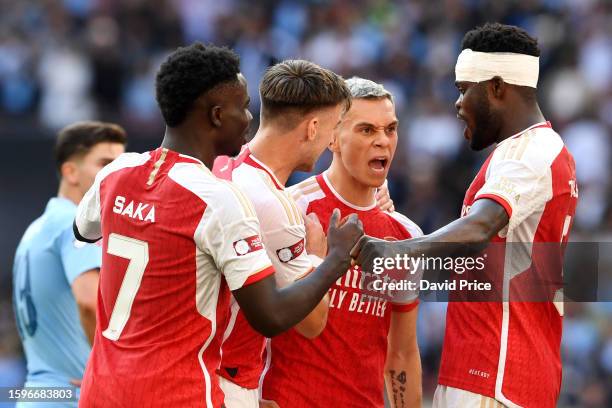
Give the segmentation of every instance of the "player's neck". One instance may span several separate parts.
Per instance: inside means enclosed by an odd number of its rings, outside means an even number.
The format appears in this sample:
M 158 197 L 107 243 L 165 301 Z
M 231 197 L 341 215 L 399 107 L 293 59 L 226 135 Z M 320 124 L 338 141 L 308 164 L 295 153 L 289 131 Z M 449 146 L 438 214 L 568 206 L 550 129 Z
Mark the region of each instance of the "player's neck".
M 260 128 L 254 137 L 249 143 L 249 149 L 254 157 L 270 169 L 281 184 L 284 186 L 292 172 L 296 169 L 297 164 L 294 155 L 296 150 L 294 143 L 289 135 L 282 135 L 281 137 L 271 129 L 267 128 Z
M 333 188 L 344 200 L 358 207 L 368 207 L 375 203 L 375 195 L 376 189 L 360 182 L 350 174 L 343 165 L 336 160 L 333 160 L 332 164 L 327 172 L 327 177 Z
M 58 191 L 57 196 L 62 198 L 67 199 L 77 205 L 79 204 L 83 197 L 83 195 L 78 188 L 69 185 L 66 181 L 62 179 L 60 183 Z
M 197 131 L 191 131 L 182 127 L 172 128 L 166 127 L 166 132 L 160 146 L 176 152 L 193 157 L 202 161 L 210 170 L 217 155 L 211 143 L 207 138 L 203 138 L 199 136 Z M 203 140 L 207 143 L 203 147 Z
M 520 104 L 515 105 L 515 108 L 505 116 L 505 119 L 499 134 L 498 143 L 538 123 L 543 122 L 546 120 L 537 103 L 528 105 Z

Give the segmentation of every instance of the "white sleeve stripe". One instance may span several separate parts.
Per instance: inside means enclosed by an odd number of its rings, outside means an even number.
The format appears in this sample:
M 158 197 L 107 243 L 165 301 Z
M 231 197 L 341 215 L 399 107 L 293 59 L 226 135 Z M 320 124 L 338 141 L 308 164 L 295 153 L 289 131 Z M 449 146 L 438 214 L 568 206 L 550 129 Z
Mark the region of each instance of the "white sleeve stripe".
M 303 197 L 308 197 L 316 194 L 317 192 L 322 191 L 320 186 L 317 184 L 318 185 L 311 187 L 313 188 L 305 189 L 296 189 L 292 192 L 292 196 L 296 201 L 302 198 Z
M 519 145 L 517 148 L 516 153 L 513 157 L 514 160 L 520 160 L 523 156 L 531 139 L 534 134 L 534 130 L 530 130 L 525 136 L 524 134 L 524 139 Z
M 315 185 L 319 185 L 315 177 L 311 177 L 307 179 L 288 188 L 291 194 L 298 194 L 306 190 Z
M 303 221 L 301 213 L 298 207 L 296 201 L 291 198 L 289 198 L 289 202 L 290 202 L 296 214 L 297 220 L 298 220 L 298 224 L 303 224 L 304 221 Z
M 307 196 L 308 195 L 316 192 L 320 190 L 321 190 L 320 184 L 319 186 L 317 182 L 317 184 L 313 186 L 308 188 L 300 189 L 300 191 L 303 195 Z
M 256 217 L 255 211 L 249 199 L 232 183 L 228 181 L 224 180 L 222 181 L 228 186 L 229 186 L 234 195 L 238 200 L 243 210 L 246 217 Z
M 286 195 L 283 192 L 279 191 L 266 174 L 259 174 L 264 181 L 268 187 L 270 191 L 274 194 L 283 207 L 288 219 L 290 225 L 296 225 L 301 224 L 302 219 L 300 214 L 292 199 L 291 199 Z
M 294 186 L 297 189 L 304 189 L 311 185 L 318 184 L 318 183 L 315 177 L 311 177 L 299 183 Z
M 282 196 L 282 200 L 286 201 L 289 205 L 291 209 L 294 219 L 295 220 L 294 225 L 297 225 L 302 223 L 302 218 L 298 208 L 297 207 L 294 200 L 287 195 L 280 193 L 278 193 Z
M 502 159 L 516 160 L 520 160 L 524 154 L 527 147 L 534 133 L 533 131 L 529 131 L 517 139 L 510 142 L 503 153 Z

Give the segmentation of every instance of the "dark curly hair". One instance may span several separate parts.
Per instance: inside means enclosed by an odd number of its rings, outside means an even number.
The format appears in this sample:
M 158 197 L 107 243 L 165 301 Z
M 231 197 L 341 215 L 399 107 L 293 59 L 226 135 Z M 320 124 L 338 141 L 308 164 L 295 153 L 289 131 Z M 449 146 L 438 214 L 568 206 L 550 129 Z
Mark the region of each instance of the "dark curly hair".
M 231 50 L 225 47 L 219 47 L 212 45 L 204 45 L 198 41 L 186 47 L 180 47 L 169 56 L 162 64 L 156 76 L 156 99 L 168 127 L 175 127 L 182 123 L 191 109 L 194 101 L 201 95 L 220 84 L 237 80 L 237 75 L 240 71 L 239 67 L 240 61 L 239 56 Z
M 497 23 L 486 23 L 484 26 L 478 27 L 466 33 L 462 40 L 461 49 L 470 49 L 474 51 L 485 52 L 508 52 L 524 54 L 534 56 L 540 56 L 540 50 L 536 39 L 530 36 L 526 31 L 519 27 Z

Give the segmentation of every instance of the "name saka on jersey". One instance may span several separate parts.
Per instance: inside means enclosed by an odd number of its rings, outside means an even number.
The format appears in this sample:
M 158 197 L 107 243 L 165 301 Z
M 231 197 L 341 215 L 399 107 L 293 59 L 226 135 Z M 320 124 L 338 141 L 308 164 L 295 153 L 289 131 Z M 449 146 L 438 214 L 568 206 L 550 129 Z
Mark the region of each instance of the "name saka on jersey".
M 155 206 L 150 204 L 142 203 L 131 200 L 130 201 L 127 206 L 125 205 L 126 197 L 120 196 L 116 196 L 114 202 L 113 212 L 120 215 L 129 217 L 136 220 L 145 221 L 153 223 L 155 222 Z M 143 212 L 148 209 L 148 211 L 144 217 Z

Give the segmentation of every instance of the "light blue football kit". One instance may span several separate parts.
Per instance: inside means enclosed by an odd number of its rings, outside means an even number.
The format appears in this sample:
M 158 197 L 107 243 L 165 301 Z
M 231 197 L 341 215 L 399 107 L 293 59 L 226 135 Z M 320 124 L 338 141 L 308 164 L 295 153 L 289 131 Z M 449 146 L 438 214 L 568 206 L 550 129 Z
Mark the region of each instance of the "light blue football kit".
M 72 283 L 80 274 L 92 269 L 99 268 L 101 264 L 101 248 L 94 244 L 87 244 L 77 241 L 73 234 L 72 225 L 77 207 L 74 203 L 64 198 L 55 197 L 49 201 L 43 214 L 28 227 L 17 249 L 13 271 L 13 304 L 19 331 L 27 361 L 27 376 L 25 386 L 40 387 L 69 387 L 71 379 L 81 379 L 91 348 L 81 325 L 77 305 L 71 289 Z M 18 407 L 77 407 L 76 402 L 59 404 L 46 402 L 37 404 L 18 404 Z

